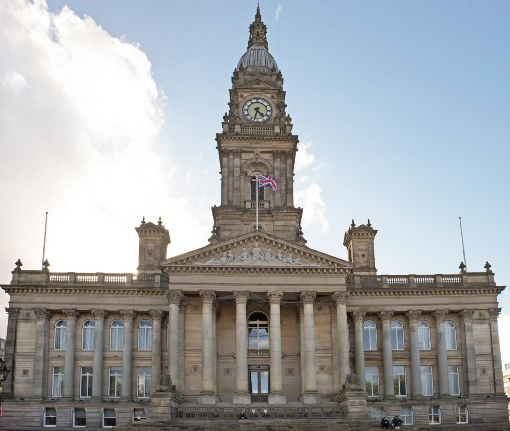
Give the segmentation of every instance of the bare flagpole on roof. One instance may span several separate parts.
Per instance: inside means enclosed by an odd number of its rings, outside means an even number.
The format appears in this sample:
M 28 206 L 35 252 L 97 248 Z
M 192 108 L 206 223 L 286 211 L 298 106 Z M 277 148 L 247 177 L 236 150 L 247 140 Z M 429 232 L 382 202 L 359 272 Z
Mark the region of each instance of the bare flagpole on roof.
M 465 253 L 464 241 L 463 237 L 463 233 L 462 226 L 461 217 L 459 217 L 459 221 L 460 227 L 461 238 L 463 254 L 465 268 L 467 271 L 467 263 Z
M 46 211 L 45 220 L 45 227 L 44 232 L 43 249 L 42 264 L 42 268 L 44 268 L 45 256 L 46 237 L 47 227 L 48 211 L 47 213 Z

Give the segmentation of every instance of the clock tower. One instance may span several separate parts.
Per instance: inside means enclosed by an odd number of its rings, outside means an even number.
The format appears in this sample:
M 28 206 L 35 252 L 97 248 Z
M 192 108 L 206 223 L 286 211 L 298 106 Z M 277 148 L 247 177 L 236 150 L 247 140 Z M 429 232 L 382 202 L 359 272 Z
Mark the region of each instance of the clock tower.
M 273 236 L 301 245 L 306 243 L 301 230 L 302 209 L 294 206 L 293 176 L 298 137 L 292 133 L 292 120 L 286 111 L 285 94 L 282 75 L 274 59 L 268 50 L 267 29 L 262 21 L 259 6 L 251 27 L 247 50 L 241 58 L 233 74 L 230 92 L 229 111 L 223 116 L 222 133 L 217 134 L 216 138 L 221 170 L 221 205 L 212 207 L 214 225 L 210 242 L 215 243 L 258 230 Z M 270 176 L 276 180 L 278 186 L 274 192 L 271 188 L 258 188 L 256 180 L 258 175 Z M 256 220 L 257 194 L 258 192 L 258 227 Z

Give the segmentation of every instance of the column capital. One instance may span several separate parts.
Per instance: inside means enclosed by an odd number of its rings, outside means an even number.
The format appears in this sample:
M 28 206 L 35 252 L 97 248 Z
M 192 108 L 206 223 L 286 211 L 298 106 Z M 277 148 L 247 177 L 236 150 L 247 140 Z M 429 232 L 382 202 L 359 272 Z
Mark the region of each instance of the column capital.
M 181 301 L 183 300 L 183 296 L 181 291 L 179 290 L 171 290 L 166 293 L 167 299 L 169 303 L 169 304 L 173 304 L 180 305 Z
M 363 323 L 366 312 L 358 311 L 353 311 L 352 314 L 353 319 L 355 323 Z
M 378 313 L 378 318 L 382 321 L 387 321 L 391 320 L 391 319 L 394 314 L 394 312 L 392 311 L 382 311 Z
M 269 300 L 270 304 L 280 304 L 280 302 L 283 297 L 283 291 L 270 291 L 266 293 Z
M 336 305 L 340 305 L 341 304 L 345 305 L 347 300 L 347 293 L 345 292 L 336 292 L 332 295 L 332 299 L 335 301 Z
M 234 295 L 236 304 L 246 304 L 248 297 L 249 299 L 250 293 L 249 291 L 234 291 L 233 293 Z
M 20 309 L 18 308 L 7 308 L 5 309 L 8 314 L 10 319 L 17 319 L 19 316 Z
M 302 291 L 300 294 L 300 300 L 301 300 L 303 304 L 313 304 L 316 298 L 316 292 L 306 291 Z
M 108 314 L 105 310 L 91 310 L 91 312 L 94 316 L 94 320 L 97 321 L 104 321 Z
M 472 322 L 472 320 L 475 310 L 473 309 L 466 309 L 462 310 L 457 313 L 460 318 L 462 323 L 468 323 Z
M 34 311 L 35 314 L 38 321 L 39 320 L 48 321 L 52 314 L 52 312 L 47 310 L 48 309 L 40 308 L 35 308 Z
M 76 310 L 72 309 L 64 309 L 66 310 L 62 310 L 62 312 L 66 317 L 66 321 L 69 322 L 76 322 L 78 315 L 79 317 L 80 312 Z
M 215 298 L 216 298 L 216 294 L 215 291 L 199 291 L 199 293 L 203 300 L 203 303 L 208 303 L 212 304 Z
M 133 321 L 136 315 L 135 311 L 133 310 L 122 310 L 124 311 L 120 311 L 120 313 L 123 317 L 124 322 L 128 323 Z
M 449 312 L 449 310 L 441 309 L 443 310 L 436 310 L 436 311 L 432 313 L 433 317 L 435 318 L 437 323 L 444 323 Z
M 500 313 L 501 312 L 501 308 L 493 308 L 489 309 L 489 314 L 490 320 L 497 321 Z
M 164 313 L 162 310 L 161 310 L 149 310 L 149 313 L 152 318 L 153 322 L 156 321 L 162 322 L 161 321 L 163 317 Z
M 419 310 L 409 310 L 405 315 L 411 324 L 412 323 L 417 323 L 421 315 L 421 311 Z

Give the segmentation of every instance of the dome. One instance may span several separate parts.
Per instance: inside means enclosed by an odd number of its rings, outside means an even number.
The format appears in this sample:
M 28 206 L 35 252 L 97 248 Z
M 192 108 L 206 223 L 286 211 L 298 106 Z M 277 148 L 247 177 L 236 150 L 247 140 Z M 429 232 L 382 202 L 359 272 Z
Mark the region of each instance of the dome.
M 260 45 L 252 45 L 240 59 L 237 67 L 238 69 L 242 66 L 243 68 L 254 67 L 267 67 L 272 71 L 273 67 L 278 71 L 278 67 L 274 59 L 264 46 Z

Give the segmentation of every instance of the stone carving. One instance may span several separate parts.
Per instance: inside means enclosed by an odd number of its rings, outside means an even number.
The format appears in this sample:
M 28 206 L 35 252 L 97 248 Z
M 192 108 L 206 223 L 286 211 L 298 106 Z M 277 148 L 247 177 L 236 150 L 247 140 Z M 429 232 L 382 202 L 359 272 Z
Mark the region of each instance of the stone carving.
M 352 311 L 352 316 L 355 323 L 363 323 L 366 312 L 358 311 L 354 311 L 353 313 Z
M 131 322 L 133 321 L 136 315 L 135 311 L 131 310 L 127 310 L 125 311 L 120 311 L 120 313 L 123 317 L 123 321 L 126 323 Z
M 449 312 L 449 310 L 437 310 L 431 314 L 435 317 L 437 323 L 442 324 L 444 323 Z
M 457 313 L 461 320 L 461 323 L 471 323 L 475 312 L 475 310 L 471 309 L 466 309 L 461 311 L 460 311 Z
M 300 293 L 300 298 L 303 304 L 313 304 L 316 298 L 316 292 L 306 291 L 304 291 Z
M 70 309 L 66 310 L 62 310 L 62 312 L 66 317 L 66 321 L 69 322 L 76 322 L 77 318 L 79 315 L 80 314 L 79 311 L 73 309 Z
M 250 292 L 248 291 L 234 291 L 233 293 L 235 298 L 236 304 L 246 304 L 248 298 L 250 294 Z
M 91 310 L 91 314 L 93 314 L 94 318 L 95 321 L 100 322 L 105 320 L 108 315 L 108 313 L 104 310 Z
M 346 391 L 353 392 L 351 391 L 360 392 L 365 390 L 363 388 L 359 386 L 357 379 L 356 374 L 351 373 L 346 376 L 346 379 L 344 385 L 343 383 L 342 390 Z
M 52 312 L 42 308 L 35 308 L 34 311 L 36 315 L 37 320 L 39 320 L 48 321 L 52 314 Z
M 169 304 L 173 304 L 180 305 L 181 302 L 183 298 L 183 296 L 180 290 L 174 290 L 166 293 Z
M 492 308 L 494 309 L 489 309 L 489 316 L 491 320 L 497 321 L 500 313 L 501 312 L 501 308 Z
M 345 306 L 347 299 L 347 293 L 343 292 L 336 292 L 332 295 L 332 299 L 335 301 L 336 305 L 344 304 Z
M 154 321 L 161 321 L 163 317 L 164 313 L 162 310 L 149 310 L 149 313 Z
M 417 323 L 421 315 L 421 311 L 417 310 L 410 310 L 405 314 L 408 319 L 410 323 Z
M 382 311 L 378 313 L 378 318 L 382 321 L 389 321 L 392 317 L 394 313 L 393 311 Z
M 283 291 L 269 291 L 268 293 L 267 291 L 267 296 L 271 304 L 280 304 L 280 302 L 283 297 Z

